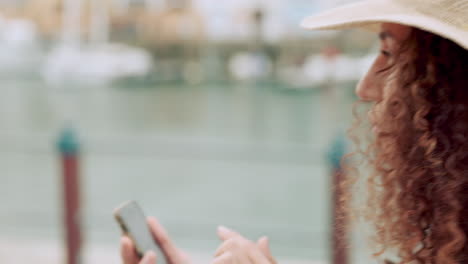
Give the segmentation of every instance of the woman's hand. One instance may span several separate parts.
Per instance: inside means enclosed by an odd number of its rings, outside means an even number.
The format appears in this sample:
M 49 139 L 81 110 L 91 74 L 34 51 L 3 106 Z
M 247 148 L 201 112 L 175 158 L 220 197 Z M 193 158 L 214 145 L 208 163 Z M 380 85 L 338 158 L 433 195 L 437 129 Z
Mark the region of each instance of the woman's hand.
M 275 260 L 272 256 L 269 246 L 268 238 L 264 237 L 261 238 L 255 243 L 246 239 L 236 232 L 223 227 L 218 227 L 218 235 L 223 242 L 216 252 L 212 264 L 276 264 Z
M 146 252 L 144 256 L 140 259 L 137 254 L 135 248 L 131 239 L 125 236 L 122 237 L 121 242 L 121 254 L 124 264 L 155 264 L 157 258 L 165 257 L 168 264 L 186 264 L 190 263 L 188 256 L 182 251 L 174 245 L 168 234 L 162 225 L 156 219 L 152 217 L 148 217 L 147 222 L 151 231 L 153 237 L 155 241 L 159 246 L 164 254 L 164 256 L 158 256 L 153 252 Z

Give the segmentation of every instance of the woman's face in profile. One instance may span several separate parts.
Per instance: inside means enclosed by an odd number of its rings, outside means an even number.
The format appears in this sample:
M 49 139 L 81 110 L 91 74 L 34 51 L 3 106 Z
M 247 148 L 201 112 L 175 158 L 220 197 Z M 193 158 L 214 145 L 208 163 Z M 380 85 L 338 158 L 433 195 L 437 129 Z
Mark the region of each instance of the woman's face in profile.
M 390 86 L 385 85 L 389 78 L 390 71 L 386 71 L 393 63 L 396 54 L 399 50 L 402 44 L 410 35 L 412 28 L 408 26 L 390 23 L 382 23 L 379 34 L 380 42 L 380 52 L 369 71 L 358 84 L 356 89 L 356 93 L 361 100 L 368 102 L 378 102 L 384 99 L 386 95 L 386 91 L 385 88 Z
M 380 33 L 379 31 L 380 45 L 380 51 L 379 55 L 368 72 L 357 86 L 356 93 L 361 100 L 369 102 L 378 102 L 384 98 L 385 90 L 384 92 L 385 83 L 388 79 L 389 71 L 383 71 L 393 63 L 394 56 L 398 51 L 402 44 L 409 36 L 411 32 L 411 27 L 403 25 L 390 23 L 382 23 Z

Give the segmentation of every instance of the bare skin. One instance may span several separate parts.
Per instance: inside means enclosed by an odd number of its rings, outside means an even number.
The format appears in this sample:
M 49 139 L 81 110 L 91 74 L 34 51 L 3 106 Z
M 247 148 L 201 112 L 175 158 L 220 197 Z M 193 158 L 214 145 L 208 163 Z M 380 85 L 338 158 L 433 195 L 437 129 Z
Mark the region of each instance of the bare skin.
M 381 52 L 364 78 L 361 80 L 356 89 L 356 93 L 361 100 L 369 102 L 377 102 L 382 100 L 386 96 L 385 84 L 389 77 L 387 73 L 378 73 L 392 64 L 393 55 L 399 48 L 404 40 L 408 38 L 411 32 L 411 27 L 390 23 L 382 23 L 381 30 L 379 36 L 381 40 Z M 219 227 L 217 233 L 222 242 L 214 255 L 213 264 L 276 264 L 275 260 L 272 256 L 269 246 L 268 238 L 264 237 L 260 238 L 257 242 L 253 242 L 245 238 L 238 233 L 223 227 Z M 126 236 L 121 239 L 121 253 L 124 264 L 155 264 L 158 258 L 165 257 L 168 263 L 173 264 L 185 264 L 190 263 L 189 257 L 172 242 L 168 234 L 155 218 L 148 218 L 148 222 L 154 238 L 162 248 L 166 256 L 156 256 L 154 252 L 147 252 L 141 260 L 137 257 L 133 242 Z
M 164 227 L 158 222 L 158 220 L 152 217 L 148 217 L 147 222 L 150 229 L 152 233 L 154 239 L 158 244 L 161 248 L 165 255 L 166 256 L 158 256 L 153 252 L 146 252 L 146 253 L 141 260 L 138 257 L 135 248 L 131 239 L 125 236 L 122 237 L 121 242 L 121 254 L 124 264 L 155 264 L 157 258 L 162 258 L 164 257 L 167 261 L 167 263 L 174 264 L 186 264 L 191 262 L 188 256 L 173 243 Z
M 411 32 L 411 27 L 398 24 L 387 23 L 383 23 L 379 35 L 381 42 L 380 48 L 381 52 L 374 62 L 371 68 L 363 79 L 359 83 L 356 89 L 356 93 L 361 100 L 371 102 L 377 102 L 383 99 L 385 92 L 383 88 L 388 77 L 388 74 L 379 74 L 378 72 L 392 64 L 393 55 L 400 47 L 402 42 L 408 38 Z

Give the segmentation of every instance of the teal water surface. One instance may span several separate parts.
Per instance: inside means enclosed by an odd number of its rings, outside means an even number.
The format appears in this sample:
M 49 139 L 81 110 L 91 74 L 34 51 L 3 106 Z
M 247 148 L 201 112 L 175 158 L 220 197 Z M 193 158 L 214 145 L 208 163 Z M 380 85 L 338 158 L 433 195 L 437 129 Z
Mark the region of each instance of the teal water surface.
M 5 80 L 0 83 L 0 162 L 1 179 L 0 192 L 0 234 L 28 238 L 61 238 L 62 226 L 61 222 L 62 202 L 60 167 L 55 142 L 63 127 L 71 126 L 75 129 L 81 142 L 81 184 L 85 241 L 99 241 L 105 243 L 117 243 L 119 231 L 112 217 L 112 209 L 123 201 L 131 199 L 140 201 L 146 212 L 161 219 L 181 247 L 199 251 L 214 251 L 219 244 L 215 233 L 217 225 L 222 224 L 235 229 L 253 239 L 263 235 L 269 235 L 276 256 L 315 260 L 327 260 L 329 252 L 330 220 L 330 204 L 329 169 L 325 155 L 334 137 L 350 121 L 351 87 L 341 87 L 333 91 L 325 90 L 301 91 L 251 85 L 140 85 L 136 87 L 95 86 L 70 84 L 62 87 L 49 87 L 37 79 L 23 80 Z

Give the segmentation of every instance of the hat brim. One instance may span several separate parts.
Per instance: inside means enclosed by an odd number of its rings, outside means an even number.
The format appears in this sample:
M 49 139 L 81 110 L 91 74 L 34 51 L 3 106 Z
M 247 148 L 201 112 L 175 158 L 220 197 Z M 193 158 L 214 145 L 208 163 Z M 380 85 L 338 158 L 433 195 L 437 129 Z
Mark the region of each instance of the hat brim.
M 394 1 L 386 0 L 367 0 L 346 5 L 323 12 L 306 18 L 302 21 L 301 26 L 306 29 L 315 30 L 331 30 L 355 28 L 365 28 L 373 30 L 379 30 L 380 23 L 396 23 L 415 27 L 442 36 L 455 42 L 466 49 L 468 49 L 468 30 L 462 29 L 435 18 L 398 4 Z

